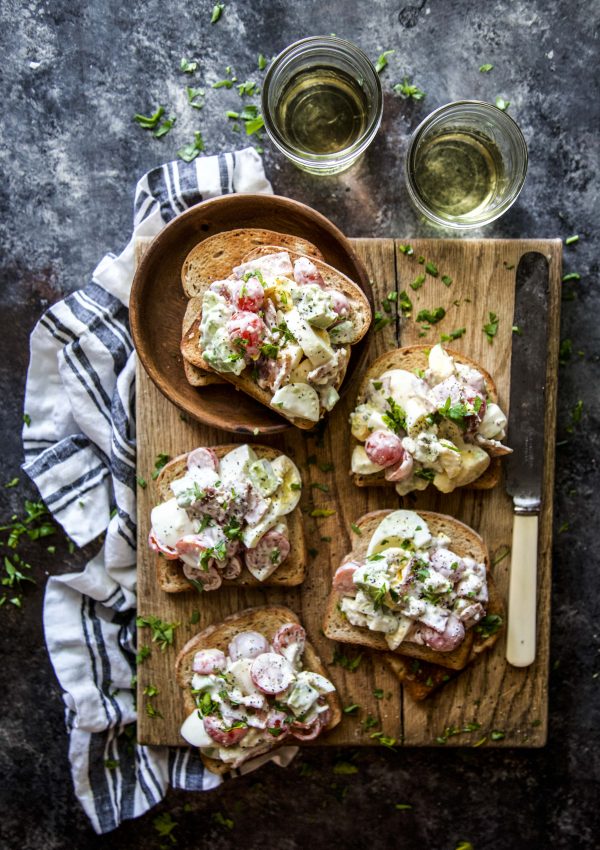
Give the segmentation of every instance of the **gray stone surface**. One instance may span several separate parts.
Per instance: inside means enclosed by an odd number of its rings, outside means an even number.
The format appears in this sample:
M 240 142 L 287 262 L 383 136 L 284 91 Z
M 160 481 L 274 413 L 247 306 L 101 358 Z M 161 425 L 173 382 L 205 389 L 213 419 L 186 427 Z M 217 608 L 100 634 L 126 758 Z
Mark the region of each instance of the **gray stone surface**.
M 463 839 L 476 848 L 592 848 L 598 845 L 599 710 L 597 493 L 599 488 L 598 262 L 593 238 L 597 229 L 599 98 L 597 68 L 599 8 L 592 0 L 500 0 L 494 3 L 432 0 L 411 5 L 374 0 L 367 4 L 331 0 L 324 4 L 229 0 L 220 22 L 209 25 L 212 2 L 158 1 L 4 0 L 0 3 L 3 107 L 0 135 L 2 231 L 0 369 L 3 481 L 19 474 L 22 401 L 28 334 L 44 306 L 83 284 L 104 252 L 120 250 L 130 230 L 132 190 L 139 174 L 167 159 L 200 128 L 209 153 L 243 145 L 223 114 L 240 103 L 236 92 L 209 88 L 231 63 L 240 78 L 261 78 L 255 66 L 259 50 L 269 57 L 302 35 L 333 32 L 356 41 L 374 58 L 384 49 L 396 49 L 384 74 L 385 114 L 382 130 L 360 166 L 337 178 L 319 179 L 297 172 L 265 143 L 265 166 L 276 190 L 318 208 L 351 236 L 433 235 L 411 211 L 402 182 L 402 161 L 411 129 L 434 107 L 454 99 L 505 96 L 528 141 L 530 156 L 529 178 L 517 206 L 484 233 L 488 237 L 581 236 L 577 247 L 564 249 L 565 270 L 582 274 L 563 307 L 562 336 L 573 340 L 573 357 L 561 370 L 556 496 L 556 534 L 553 597 L 549 746 L 540 751 L 441 750 L 372 751 L 356 754 L 357 775 L 337 776 L 332 768 L 342 754 L 311 750 L 284 773 L 273 766 L 209 795 L 170 794 L 161 808 L 177 820 L 177 847 L 299 848 L 303 846 L 451 850 Z M 27 590 L 24 610 L 0 609 L 2 660 L 0 846 L 24 850 L 103 847 L 124 848 L 160 847 L 152 813 L 104 838 L 95 837 L 73 794 L 68 767 L 62 703 L 43 645 L 41 607 L 45 575 L 82 565 L 87 553 L 70 554 L 61 542 L 54 557 L 32 545 L 29 554 L 37 584 Z M 175 130 L 158 142 L 132 123 L 133 112 L 150 110 L 161 102 L 178 116 Z M 406 74 L 428 93 L 422 103 L 405 102 L 390 90 Z M 18 489 L 0 489 L 1 517 L 9 517 L 31 492 L 23 482 Z M 206 107 L 200 112 L 187 107 L 184 85 L 207 85 Z M 198 58 L 201 67 L 192 81 L 177 69 L 182 56 Z M 571 411 L 579 398 L 584 401 L 582 422 L 568 434 Z M 232 830 L 213 821 L 214 811 L 234 819 Z M 477 71 L 484 61 L 495 64 L 489 75 Z M 412 811 L 395 811 L 394 803 L 411 803 Z

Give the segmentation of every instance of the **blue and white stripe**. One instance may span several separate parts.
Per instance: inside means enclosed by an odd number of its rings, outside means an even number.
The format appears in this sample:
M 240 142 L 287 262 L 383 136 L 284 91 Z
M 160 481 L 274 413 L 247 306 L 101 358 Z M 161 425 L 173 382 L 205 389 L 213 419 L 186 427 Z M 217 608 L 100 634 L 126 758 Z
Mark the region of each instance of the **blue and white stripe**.
M 122 820 L 139 816 L 162 799 L 169 785 L 190 790 L 210 790 L 222 780 L 204 769 L 196 750 L 147 747 L 135 743 L 135 709 L 132 679 L 135 673 L 136 539 L 135 478 L 135 355 L 128 324 L 128 299 L 134 268 L 135 239 L 155 235 L 171 219 L 199 201 L 231 192 L 272 192 L 255 149 L 196 159 L 193 163 L 169 162 L 149 172 L 137 184 L 134 203 L 134 232 L 121 255 L 107 254 L 94 271 L 90 283 L 47 310 L 33 330 L 30 341 L 31 352 L 24 407 L 32 423 L 23 427 L 24 470 L 36 485 L 53 516 L 73 541 L 82 547 L 106 532 L 102 548 L 82 572 L 49 578 L 44 605 L 44 630 L 50 657 L 63 692 L 70 761 L 75 791 L 98 834 L 115 829 Z

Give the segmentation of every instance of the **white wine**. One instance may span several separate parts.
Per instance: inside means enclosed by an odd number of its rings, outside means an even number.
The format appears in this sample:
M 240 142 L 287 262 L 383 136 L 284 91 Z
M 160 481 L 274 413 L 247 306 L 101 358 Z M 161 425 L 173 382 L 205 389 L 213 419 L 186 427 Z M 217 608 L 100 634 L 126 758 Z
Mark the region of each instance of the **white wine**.
M 493 203 L 495 198 L 504 190 L 505 176 L 501 153 L 493 140 L 480 133 L 448 129 L 426 140 L 418 151 L 414 163 L 414 180 L 415 186 L 424 204 L 441 218 L 459 218 L 465 221 L 476 217 Z
M 361 138 L 367 127 L 369 105 L 366 93 L 358 80 L 338 69 L 315 67 L 309 70 L 300 71 L 287 82 L 278 100 L 276 111 L 276 121 L 287 144 L 301 151 L 317 155 L 333 154 L 348 148 Z

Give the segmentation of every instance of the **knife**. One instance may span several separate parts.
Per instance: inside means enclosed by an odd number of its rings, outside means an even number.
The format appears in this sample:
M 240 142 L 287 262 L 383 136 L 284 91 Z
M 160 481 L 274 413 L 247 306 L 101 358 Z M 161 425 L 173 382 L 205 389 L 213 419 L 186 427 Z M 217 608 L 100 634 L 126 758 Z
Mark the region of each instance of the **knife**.
M 538 521 L 541 506 L 544 452 L 545 394 L 549 282 L 548 262 L 541 253 L 530 252 L 522 256 L 516 274 L 514 325 L 523 331 L 513 333 L 508 443 L 513 449 L 513 454 L 508 456 L 506 467 L 506 486 L 508 494 L 513 497 L 514 511 L 509 588 L 506 658 L 511 665 L 524 668 L 534 663 L 536 652 L 536 620 Z

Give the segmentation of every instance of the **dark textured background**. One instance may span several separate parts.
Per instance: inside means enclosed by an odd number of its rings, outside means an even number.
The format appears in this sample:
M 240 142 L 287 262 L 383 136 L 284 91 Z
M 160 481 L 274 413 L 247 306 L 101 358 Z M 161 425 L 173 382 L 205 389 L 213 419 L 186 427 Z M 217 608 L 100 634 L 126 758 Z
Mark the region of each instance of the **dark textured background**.
M 172 812 L 179 848 L 272 848 L 326 847 L 452 850 L 464 839 L 476 848 L 592 848 L 598 846 L 599 709 L 597 492 L 599 487 L 598 264 L 594 241 L 598 211 L 598 142 L 600 103 L 597 72 L 599 7 L 593 0 L 471 2 L 467 0 L 432 0 L 411 6 L 378 0 L 363 4 L 333 0 L 320 4 L 274 0 L 230 0 L 219 23 L 209 26 L 212 2 L 83 0 L 2 0 L 0 33 L 2 93 L 0 132 L 2 235 L 0 367 L 3 482 L 19 474 L 21 417 L 28 334 L 44 306 L 83 284 L 105 251 L 120 251 L 130 231 L 132 191 L 138 175 L 168 158 L 200 128 L 210 153 L 246 144 L 229 126 L 223 112 L 240 104 L 237 92 L 209 88 L 232 63 L 240 79 L 257 78 L 257 52 L 270 56 L 300 36 L 333 32 L 358 42 L 374 59 L 384 49 L 396 49 L 384 74 L 385 111 L 382 129 L 361 165 L 337 178 L 319 179 L 297 172 L 265 143 L 265 166 L 276 191 L 315 206 L 351 236 L 435 235 L 410 210 L 400 172 L 409 132 L 432 108 L 454 99 L 505 97 L 529 144 L 530 170 L 519 204 L 484 233 L 492 237 L 581 237 L 578 246 L 565 249 L 565 270 L 582 274 L 563 305 L 562 337 L 573 339 L 573 356 L 561 371 L 557 473 L 555 543 L 549 745 L 541 751 L 442 750 L 370 751 L 356 755 L 357 774 L 339 777 L 332 769 L 343 754 L 313 750 L 284 772 L 273 766 L 207 795 L 170 794 L 160 809 Z M 87 552 L 71 556 L 62 542 L 53 558 L 35 544 L 28 550 L 38 584 L 27 589 L 24 609 L 1 608 L 0 839 L 2 848 L 159 848 L 160 841 L 152 822 L 159 809 L 103 838 L 95 837 L 74 796 L 69 775 L 61 697 L 46 655 L 40 621 L 45 575 L 83 565 Z M 160 101 L 178 116 L 176 128 L 159 142 L 132 123 L 134 111 L 151 111 Z M 428 93 L 422 103 L 405 102 L 390 90 L 406 74 Z M 24 482 L 17 489 L 0 489 L 1 519 L 19 510 L 28 491 Z M 183 86 L 207 84 L 206 107 L 201 112 L 188 108 Z M 182 55 L 201 61 L 193 82 L 178 70 Z M 578 399 L 584 402 L 582 421 L 570 435 L 566 429 Z M 233 819 L 231 830 L 213 820 L 215 811 Z M 495 64 L 489 75 L 477 71 L 484 61 Z M 411 803 L 413 810 L 395 811 L 394 803 Z

